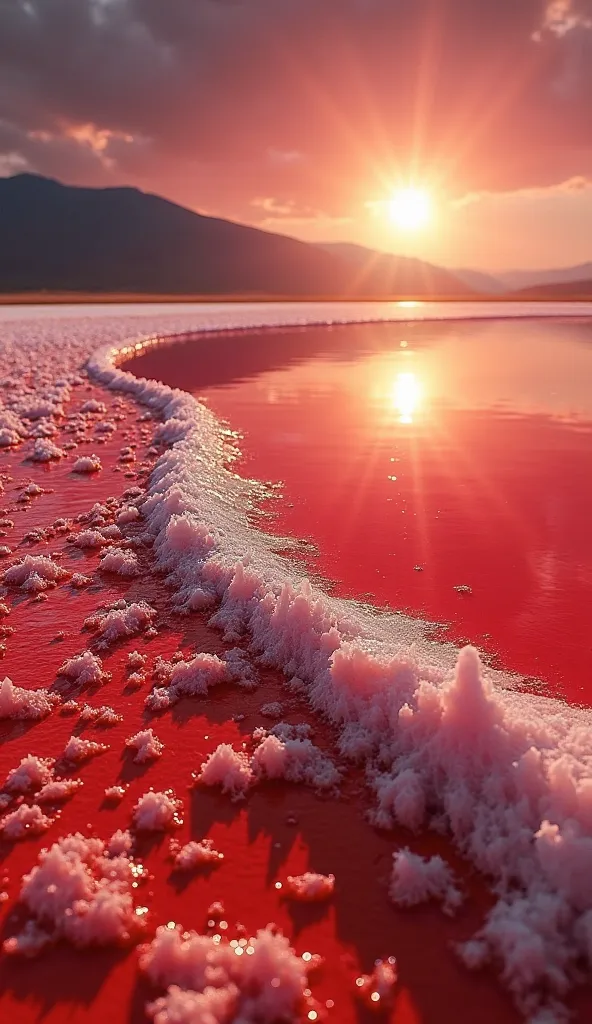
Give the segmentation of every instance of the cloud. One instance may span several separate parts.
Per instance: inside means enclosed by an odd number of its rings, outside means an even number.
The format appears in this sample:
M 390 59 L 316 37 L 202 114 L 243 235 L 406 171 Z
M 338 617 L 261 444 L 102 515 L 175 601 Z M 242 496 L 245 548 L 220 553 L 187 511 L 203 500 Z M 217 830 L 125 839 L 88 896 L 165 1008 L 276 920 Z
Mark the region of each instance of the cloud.
M 456 199 L 451 200 L 450 207 L 457 209 L 485 202 L 494 202 L 498 203 L 519 200 L 531 201 L 557 198 L 571 194 L 578 194 L 592 189 L 592 179 L 581 176 L 574 176 L 566 181 L 546 187 L 535 187 L 493 192 L 493 191 L 470 192 Z
M 254 222 L 263 227 L 286 228 L 307 225 L 325 229 L 349 223 L 351 218 L 343 217 L 333 217 L 322 211 L 311 207 L 300 207 L 292 200 L 279 200 L 273 197 L 257 197 L 251 201 L 251 206 L 257 210 L 259 215 L 254 218 Z
M 253 196 L 288 196 L 298 209 L 311 207 L 333 218 L 347 216 L 372 195 L 385 194 L 391 181 L 417 167 L 458 191 L 507 190 L 546 185 L 581 174 L 591 161 L 592 147 L 592 62 L 587 51 L 592 0 L 575 0 L 541 6 L 540 0 L 419 0 L 406 4 L 385 0 L 225 0 L 0 0 L 0 159 L 79 183 L 136 183 L 198 208 L 217 209 L 229 216 L 249 217 Z

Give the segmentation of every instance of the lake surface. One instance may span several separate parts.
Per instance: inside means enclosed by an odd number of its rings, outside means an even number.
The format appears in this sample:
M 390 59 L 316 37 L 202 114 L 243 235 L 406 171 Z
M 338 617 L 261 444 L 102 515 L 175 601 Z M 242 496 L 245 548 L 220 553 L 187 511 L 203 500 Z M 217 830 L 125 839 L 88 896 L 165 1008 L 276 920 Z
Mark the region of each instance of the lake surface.
M 444 626 L 438 636 L 476 643 L 496 665 L 545 680 L 554 691 L 581 702 L 589 702 L 589 613 L 592 595 L 592 319 L 417 322 L 279 331 L 196 340 L 150 352 L 130 365 L 134 372 L 192 391 L 243 435 L 240 473 L 281 484 L 281 499 L 268 503 L 266 529 L 311 541 L 318 553 L 307 557 L 311 570 L 333 581 L 335 592 L 408 611 Z

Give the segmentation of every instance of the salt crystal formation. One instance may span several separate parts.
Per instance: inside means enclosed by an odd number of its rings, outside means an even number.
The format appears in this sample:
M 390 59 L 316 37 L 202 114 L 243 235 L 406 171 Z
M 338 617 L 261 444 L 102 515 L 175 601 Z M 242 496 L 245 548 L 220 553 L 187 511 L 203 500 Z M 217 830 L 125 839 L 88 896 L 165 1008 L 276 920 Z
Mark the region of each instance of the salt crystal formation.
M 384 615 L 329 597 L 311 586 L 248 520 L 250 485 L 225 467 L 222 430 L 212 413 L 188 394 L 128 374 L 116 364 L 142 346 L 158 341 L 149 331 L 172 335 L 186 331 L 308 322 L 319 317 L 319 309 L 299 307 L 250 309 L 237 307 L 213 313 L 207 309 L 118 318 L 105 311 L 92 322 L 58 315 L 18 320 L 3 310 L 0 348 L 7 374 L 0 417 L 0 445 L 28 453 L 52 435 L 51 424 L 64 423 L 66 402 L 84 364 L 94 382 L 135 399 L 158 422 L 154 440 L 159 452 L 141 507 L 142 529 L 179 612 L 207 611 L 226 643 L 245 647 L 285 675 L 291 689 L 334 727 L 339 754 L 365 769 L 373 797 L 373 819 L 382 828 L 434 829 L 449 836 L 459 852 L 494 884 L 496 900 L 476 935 L 461 950 L 470 968 L 493 962 L 520 1009 L 534 1020 L 560 1018 L 562 999 L 592 961 L 592 893 L 588 867 L 592 842 L 592 714 L 555 701 L 498 686 L 494 672 L 485 673 L 473 648 L 457 652 L 428 640 L 428 626 L 401 615 Z M 269 731 L 254 752 L 226 750 L 204 763 L 205 777 L 240 797 L 258 779 L 278 777 L 310 782 L 308 767 L 317 756 L 307 746 Z M 151 634 L 157 612 L 143 602 L 121 602 L 88 617 L 98 645 L 107 647 L 126 637 Z M 46 556 L 26 556 L 3 572 L 3 586 L 40 596 L 67 577 L 64 570 Z M 0 686 L 0 716 L 36 719 L 50 712 L 54 702 L 46 690 L 24 690 L 5 680 Z M 444 893 L 444 871 L 419 865 L 407 856 L 395 864 L 391 890 L 398 902 L 433 886 Z M 191 976 L 152 1010 L 160 1024 L 211 1009 Z M 326 323 L 402 316 L 392 306 L 324 305 L 320 316 Z M 214 666 L 205 676 L 164 678 L 160 687 L 164 711 L 181 696 L 185 685 L 207 691 L 226 670 Z M 221 987 L 218 1019 L 243 1011 L 241 975 Z M 339 774 L 331 759 L 320 751 L 324 784 L 336 785 Z M 85 455 L 72 461 L 71 470 L 100 470 L 100 459 Z M 228 681 L 251 686 L 257 681 L 244 669 Z M 88 411 L 70 423 L 74 439 L 93 412 Z M 108 519 L 99 513 L 88 529 L 105 528 Z M 179 985 L 173 969 L 157 983 Z M 158 807 L 146 805 L 146 820 L 158 820 Z M 31 929 L 21 944 L 33 947 L 38 937 Z M 29 385 L 31 364 L 35 366 L 35 386 Z M 294 1001 L 284 1014 L 294 1016 Z
M 206 1024 L 223 1024 L 228 1021 L 256 1021 L 260 1024 L 276 1024 L 280 1021 L 295 1021 L 307 1018 L 307 1009 L 313 1005 L 310 999 L 305 963 L 291 949 L 287 938 L 269 928 L 258 931 L 252 938 L 239 941 L 184 931 L 178 927 L 163 927 L 158 929 L 155 938 L 140 959 L 140 966 L 153 984 L 168 991 L 148 1007 L 148 1013 L 157 1024 L 186 1024 L 190 1021 L 202 1021 Z
M 126 747 L 135 751 L 134 762 L 139 764 L 160 758 L 164 749 L 164 744 L 160 741 L 151 728 L 141 731 L 126 740 Z
M 134 809 L 132 819 L 134 828 L 139 831 L 164 831 L 176 827 L 181 824 L 182 820 L 179 815 L 182 809 L 182 801 L 176 798 L 171 789 L 160 793 L 149 789 L 139 800 Z
M 322 902 L 329 899 L 333 895 L 335 879 L 333 874 L 325 875 L 312 872 L 307 872 L 298 876 L 287 876 L 285 887 L 285 895 L 301 902 Z
M 79 947 L 125 944 L 138 935 L 142 927 L 142 920 L 136 913 L 132 893 L 132 885 L 138 873 L 133 861 L 124 854 L 111 855 L 105 843 L 98 839 L 88 839 L 78 833 L 60 839 L 49 848 L 41 851 L 38 863 L 23 879 L 19 899 L 32 916 L 32 924 L 20 934 L 4 942 L 4 952 L 30 954 L 61 938 Z

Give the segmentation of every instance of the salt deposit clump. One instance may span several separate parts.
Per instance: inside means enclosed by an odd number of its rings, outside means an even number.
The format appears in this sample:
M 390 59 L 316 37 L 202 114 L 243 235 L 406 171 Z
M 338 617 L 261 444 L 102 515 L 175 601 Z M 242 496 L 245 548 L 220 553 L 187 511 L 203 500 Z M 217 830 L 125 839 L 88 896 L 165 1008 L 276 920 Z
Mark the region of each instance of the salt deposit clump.
M 221 785 L 222 792 L 229 794 L 233 800 L 242 799 L 253 784 L 262 779 L 284 779 L 290 782 L 308 784 L 319 790 L 335 789 L 340 779 L 340 773 L 331 760 L 325 755 L 308 739 L 297 735 L 297 728 L 286 723 L 281 723 L 276 727 L 281 735 L 269 734 L 263 729 L 258 729 L 253 738 L 259 741 L 251 757 L 246 751 L 235 751 L 230 744 L 222 743 L 208 757 L 195 777 L 200 784 L 211 786 Z
M 77 459 L 72 466 L 72 472 L 80 474 L 91 474 L 99 472 L 102 468 L 102 464 L 100 458 L 95 454 L 88 456 L 82 456 Z
M 133 671 L 135 671 L 143 669 L 147 661 L 147 656 L 142 654 L 136 650 L 128 653 L 127 660 L 127 668 Z
M 87 399 L 80 408 L 81 413 L 93 413 L 106 414 L 106 408 L 105 404 L 95 399 Z
M 182 697 L 206 696 L 210 687 L 229 681 L 233 678 L 233 671 L 226 659 L 210 654 L 200 653 L 188 661 L 168 662 L 160 658 L 156 661 L 155 672 L 159 681 L 166 681 L 167 685 L 156 687 L 146 698 L 146 706 L 153 711 L 165 710 L 174 704 Z
M 340 773 L 331 760 L 325 755 L 308 739 L 295 735 L 293 726 L 282 722 L 283 728 L 279 736 L 273 732 L 263 738 L 253 753 L 252 762 L 252 769 L 257 778 L 282 779 L 295 783 L 304 783 L 320 790 L 334 789 L 340 781 Z
M 123 507 L 116 517 L 116 521 L 118 525 L 125 525 L 137 522 L 140 518 L 140 513 L 137 507 L 133 505 L 128 505 Z
M 27 555 L 20 561 L 5 570 L 2 576 L 2 580 L 5 585 L 18 588 L 26 592 L 37 593 L 57 585 L 58 582 L 68 577 L 69 573 L 51 559 L 45 556 L 37 556 Z
M 139 831 L 164 831 L 182 824 L 180 813 L 182 809 L 182 801 L 176 798 L 172 790 L 167 790 L 163 792 L 156 792 L 150 789 L 140 798 L 133 811 L 133 826 Z
M 222 743 L 211 753 L 203 764 L 196 778 L 202 785 L 211 786 L 221 786 L 223 792 L 229 794 L 233 800 L 238 800 L 244 797 L 254 778 L 248 754 L 242 751 L 235 751 L 231 745 Z
M 37 720 L 47 716 L 55 706 L 61 702 L 59 696 L 44 689 L 29 690 L 15 686 L 10 678 L 6 677 L 0 682 L 0 719 Z
M 180 848 L 176 842 L 171 842 L 170 849 L 174 857 L 175 867 L 180 870 L 190 870 L 199 867 L 220 865 L 225 856 L 216 850 L 211 839 L 204 839 L 199 842 L 192 841 Z
M 239 941 L 199 934 L 193 931 L 185 932 L 178 926 L 171 928 L 167 926 L 157 929 L 156 937 L 141 956 L 140 966 L 153 984 L 166 989 L 166 994 L 147 1006 L 148 1015 L 158 1024 L 186 1024 L 190 1021 L 218 1024 L 233 1021 L 256 1021 L 260 1024 L 306 1019 L 307 1010 L 313 1012 L 305 964 L 290 946 L 287 938 L 270 927 L 259 931 L 254 937 Z
M 93 549 L 100 548 L 108 544 L 108 540 L 104 536 L 102 532 L 96 529 L 87 529 L 80 532 L 75 536 L 71 538 L 71 543 L 75 546 L 82 549 Z
M 52 461 L 57 461 L 65 457 L 66 453 L 47 438 L 38 437 L 35 443 L 30 457 L 32 461 L 44 463 Z
M 160 741 L 151 728 L 139 732 L 125 741 L 125 745 L 136 752 L 133 760 L 136 763 L 144 763 L 148 761 L 157 759 L 161 757 L 164 749 L 164 744 Z
M 79 721 L 82 723 L 91 723 L 98 726 L 107 727 L 114 726 L 123 721 L 123 716 L 115 712 L 112 707 L 105 705 L 96 708 L 86 704 L 81 708 Z
M 109 746 L 104 744 L 89 740 L 73 735 L 68 741 L 65 747 L 63 754 L 64 759 L 73 764 L 80 764 L 109 750 Z
M 121 785 L 113 785 L 105 789 L 104 794 L 106 800 L 111 803 L 119 803 L 123 798 L 126 791 L 126 787 Z
M 46 816 L 37 804 L 28 805 L 23 803 L 17 809 L 3 817 L 0 821 L 0 830 L 4 838 L 10 841 L 18 841 L 28 837 L 40 835 L 50 827 L 54 819 Z
M 60 839 L 49 848 L 41 851 L 38 863 L 23 879 L 19 900 L 33 916 L 33 926 L 24 929 L 22 933 L 4 942 L 4 952 L 11 954 L 21 953 L 30 954 L 61 938 L 79 947 L 125 944 L 138 935 L 143 925 L 142 918 L 136 914 L 132 896 L 132 884 L 138 873 L 133 861 L 124 855 L 109 856 L 104 842 L 98 839 L 88 839 L 77 833 Z
M 39 789 L 49 783 L 53 777 L 53 769 L 55 762 L 53 758 L 41 758 L 30 754 L 21 759 L 18 766 L 10 770 L 2 788 L 10 794 L 18 795 Z
M 331 898 L 334 891 L 335 878 L 333 874 L 325 875 L 312 872 L 306 872 L 298 876 L 287 876 L 284 891 L 287 896 L 300 902 L 322 902 Z
M 39 804 L 48 803 L 53 804 L 62 803 L 72 798 L 75 794 L 83 785 L 82 779 L 59 779 L 53 781 L 47 782 L 36 795 L 36 800 Z
M 124 600 L 116 602 L 109 610 L 96 612 L 85 620 L 85 627 L 96 631 L 104 647 L 121 639 L 137 635 L 149 629 L 156 615 L 156 611 L 144 601 L 128 603 Z
M 102 571 L 114 573 L 124 577 L 133 577 L 138 575 L 140 571 L 137 555 L 132 551 L 116 547 L 112 547 L 101 556 L 100 567 Z
M 67 679 L 81 688 L 102 685 L 111 678 L 111 674 L 104 670 L 101 658 L 88 650 L 86 650 L 80 654 L 64 662 L 58 670 L 58 675 Z
M 453 873 L 448 864 L 438 855 L 427 858 L 411 853 L 408 847 L 393 853 L 393 868 L 389 890 L 390 897 L 398 906 L 409 907 L 431 900 L 440 902 L 445 913 L 453 914 L 460 905 L 463 898 L 455 883 Z

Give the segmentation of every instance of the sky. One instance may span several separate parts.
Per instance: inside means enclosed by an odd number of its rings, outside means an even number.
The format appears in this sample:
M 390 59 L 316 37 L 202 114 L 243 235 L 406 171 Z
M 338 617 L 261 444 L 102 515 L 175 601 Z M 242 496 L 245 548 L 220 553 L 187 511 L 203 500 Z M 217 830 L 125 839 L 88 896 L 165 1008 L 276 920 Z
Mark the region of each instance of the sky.
M 491 270 L 563 266 L 592 260 L 592 0 L 0 0 L 0 175 L 31 171 L 81 186 L 134 185 L 203 212 L 314 241 L 346 240 L 451 266 Z M 402 229 L 390 216 L 392 195 L 409 186 L 428 192 L 431 215 L 421 230 Z

